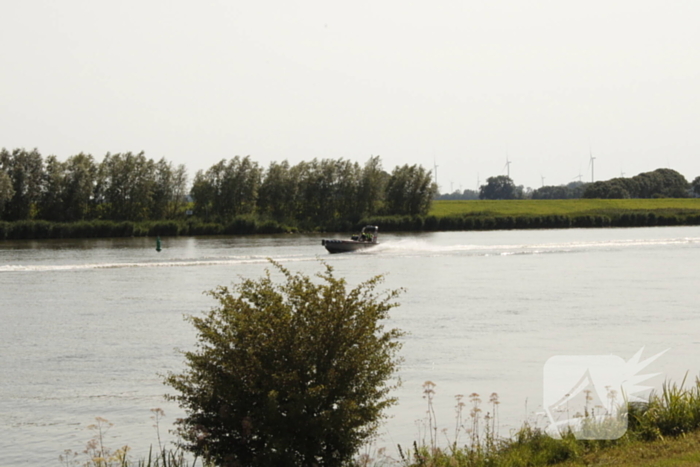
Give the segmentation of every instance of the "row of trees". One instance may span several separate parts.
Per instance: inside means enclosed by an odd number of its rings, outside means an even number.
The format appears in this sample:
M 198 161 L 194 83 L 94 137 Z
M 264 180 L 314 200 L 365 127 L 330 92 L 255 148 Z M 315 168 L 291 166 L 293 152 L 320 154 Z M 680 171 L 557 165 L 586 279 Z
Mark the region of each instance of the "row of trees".
M 651 172 L 641 173 L 636 176 L 628 178 L 616 178 L 606 181 L 601 181 L 589 184 L 584 191 L 583 198 L 651 198 L 658 197 L 681 198 L 691 196 L 690 185 L 683 175 L 671 169 L 658 169 Z M 694 190 L 700 189 L 700 176 L 693 183 Z
M 107 154 L 99 164 L 91 155 L 78 154 L 61 163 L 54 155 L 44 159 L 38 151 L 1 149 L 0 154 L 0 219 L 9 221 L 32 219 L 68 222 L 93 219 L 138 221 L 171 219 L 184 216 L 186 204 L 191 201 L 194 214 L 203 219 L 221 221 L 244 215 L 256 215 L 263 218 L 294 223 L 321 225 L 340 220 L 357 221 L 369 215 L 426 215 L 436 191 L 430 172 L 418 165 L 397 167 L 390 173 L 384 171 L 379 156 L 372 157 L 363 165 L 343 159 L 318 159 L 293 165 L 286 162 L 272 162 L 266 170 L 248 156 L 222 160 L 207 170 L 197 172 L 190 189 L 185 165 L 175 166 L 164 159 L 155 162 L 141 153 Z
M 626 198 L 652 198 L 657 197 L 680 198 L 695 196 L 700 196 L 700 176 L 695 178 L 693 182 L 689 184 L 683 175 L 671 169 L 658 169 L 651 172 L 642 173 L 636 176 L 628 178 L 616 178 L 606 181 L 601 181 L 593 183 L 573 182 L 566 185 L 552 186 L 544 186 L 535 190 L 525 189 L 521 186 L 516 186 L 512 179 L 506 176 L 489 177 L 485 185 L 480 186 L 479 199 L 495 200 L 502 199 L 566 199 L 589 198 L 611 199 Z M 455 196 L 441 196 L 440 199 L 470 199 L 472 195 L 465 190 L 465 197 Z
M 383 170 L 379 156 L 372 157 L 363 165 L 343 159 L 316 159 L 291 166 L 287 161 L 272 162 L 266 171 L 248 157 L 237 157 L 219 162 L 206 171 L 198 171 L 193 182 L 192 194 L 195 204 L 195 214 L 207 218 L 219 218 L 256 213 L 262 216 L 282 221 L 293 221 L 320 224 L 338 220 L 348 220 L 357 221 L 366 216 L 382 214 L 418 215 L 427 214 L 436 191 L 430 172 L 419 166 L 398 166 L 389 174 Z
M 436 200 L 479 200 L 479 192 L 475 190 L 467 189 L 463 190 L 455 190 L 451 193 L 442 193 L 437 196 Z
M 182 210 L 187 192 L 187 173 L 183 164 L 177 167 L 164 159 L 157 162 L 148 158 L 142 153 L 107 154 L 101 163 L 97 163 L 91 155 L 81 154 L 73 156 L 62 162 L 52 155 L 44 160 L 37 150 L 29 151 L 17 149 L 10 152 L 3 148 L 0 152 L 0 219 L 15 220 L 38 219 L 67 222 L 94 219 L 124 220 L 167 219 L 172 218 Z
M 566 185 L 552 186 L 544 186 L 533 191 L 531 195 L 531 199 L 574 199 L 581 198 L 587 185 L 586 183 L 579 181 L 574 181 Z
M 288 162 L 272 162 L 266 170 L 248 156 L 222 160 L 207 170 L 198 171 L 190 188 L 185 165 L 175 166 L 164 159 L 155 161 L 140 153 L 107 154 L 99 164 L 91 155 L 79 154 L 61 162 L 54 155 L 44 159 L 37 150 L 1 149 L 0 154 L 0 220 L 40 219 L 63 222 L 98 219 L 135 221 L 173 219 L 184 216 L 187 203 L 192 202 L 193 213 L 203 220 L 224 221 L 244 214 L 304 226 L 330 225 L 338 221 L 356 222 L 367 216 L 386 215 L 426 215 L 437 192 L 429 171 L 417 165 L 396 166 L 390 174 L 383 169 L 379 156 L 372 157 L 363 165 L 343 159 L 316 159 L 291 166 Z M 636 176 L 592 183 L 575 182 L 559 186 L 544 186 L 535 190 L 518 186 L 507 176 L 489 177 L 478 193 L 472 190 L 439 196 L 438 199 L 519 199 L 636 198 L 700 196 L 700 176 L 690 184 L 681 174 L 671 169 L 659 169 Z

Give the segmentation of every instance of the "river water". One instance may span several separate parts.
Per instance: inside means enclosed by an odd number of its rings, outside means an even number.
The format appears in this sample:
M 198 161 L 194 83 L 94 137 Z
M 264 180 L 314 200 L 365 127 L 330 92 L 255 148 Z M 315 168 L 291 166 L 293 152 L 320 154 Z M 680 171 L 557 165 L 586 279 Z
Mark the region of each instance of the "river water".
M 504 436 L 527 419 L 536 424 L 542 407 L 543 369 L 549 357 L 573 355 L 615 355 L 627 360 L 644 346 L 643 358 L 668 350 L 643 372 L 658 374 L 648 384 L 659 389 L 664 380 L 694 380 L 700 366 L 700 280 L 700 227 L 671 227 L 640 229 L 587 229 L 406 234 L 383 234 L 380 247 L 365 252 L 331 256 L 321 247 L 319 235 L 186 238 L 165 238 L 162 253 L 155 252 L 155 240 L 146 238 L 0 242 L 0 433 L 0 465 L 60 465 L 58 457 L 65 449 L 81 451 L 95 432 L 88 428 L 100 416 L 114 425 L 105 434 L 105 444 L 113 449 L 129 444 L 135 458 L 147 456 L 149 446 L 159 444 L 152 409 L 161 408 L 166 415 L 159 423 L 163 443 L 174 439 L 167 432 L 182 410 L 162 397 L 168 390 L 160 375 L 184 368 L 180 350 L 193 349 L 196 334 L 182 316 L 200 313 L 216 304 L 204 291 L 263 274 L 269 257 L 296 271 L 313 274 L 322 270 L 319 259 L 328 263 L 353 286 L 376 274 L 387 274 L 383 289 L 405 288 L 388 325 L 405 330 L 398 406 L 392 407 L 378 447 L 386 446 L 392 455 L 397 444 L 407 445 L 425 436 L 426 400 L 421 396 L 426 380 L 436 383 L 434 405 L 439 428 L 453 432 L 455 395 L 480 393 L 485 413 L 490 394 L 499 394 L 498 430 Z

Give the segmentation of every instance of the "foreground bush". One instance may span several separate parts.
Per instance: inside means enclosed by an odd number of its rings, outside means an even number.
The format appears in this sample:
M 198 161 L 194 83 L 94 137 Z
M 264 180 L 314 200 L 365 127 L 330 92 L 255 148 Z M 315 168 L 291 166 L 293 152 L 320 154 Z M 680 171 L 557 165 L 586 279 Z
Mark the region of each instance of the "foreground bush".
M 244 280 L 232 288 L 220 287 L 210 293 L 219 305 L 201 317 L 189 318 L 198 331 L 199 343 L 197 350 L 185 353 L 187 368 L 183 374 L 170 374 L 165 381 L 179 393 L 172 396 L 188 414 L 178 422 L 185 449 L 217 465 L 274 466 L 338 466 L 349 462 L 355 452 L 374 435 L 385 409 L 396 402 L 388 393 L 393 388 L 388 382 L 397 368 L 400 330 L 385 330 L 382 323 L 400 291 L 396 290 L 378 296 L 374 291 L 382 276 L 376 276 L 347 292 L 345 279 L 336 279 L 331 266 L 317 276 L 322 281 L 319 285 L 301 273 L 293 274 L 277 263 L 272 263 L 285 279 L 281 284 L 274 284 L 269 271 L 260 280 Z

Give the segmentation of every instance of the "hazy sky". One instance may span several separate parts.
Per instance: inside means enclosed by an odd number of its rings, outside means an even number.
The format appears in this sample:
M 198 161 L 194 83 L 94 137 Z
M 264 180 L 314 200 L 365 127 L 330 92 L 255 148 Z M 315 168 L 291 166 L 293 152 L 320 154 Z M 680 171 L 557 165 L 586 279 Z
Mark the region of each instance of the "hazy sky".
M 148 157 L 186 164 L 191 175 L 225 158 L 249 155 L 263 166 L 286 159 L 292 164 L 315 158 L 344 158 L 363 163 L 372 155 L 381 155 L 385 169 L 416 163 L 431 169 L 436 160 L 441 192 L 474 187 L 489 176 L 505 174 L 506 156 L 511 160 L 510 173 L 517 185 L 567 184 L 580 174 L 590 181 L 589 150 L 595 157 L 595 180 L 671 167 L 691 180 L 700 174 L 700 1 L 649 0 L 563 1 L 512 0 L 446 1 L 194 1 L 0 0 L 0 148 L 38 148 L 44 156 L 54 154 L 62 160 L 80 152 L 91 153 L 99 162 L 107 152 L 145 151 Z

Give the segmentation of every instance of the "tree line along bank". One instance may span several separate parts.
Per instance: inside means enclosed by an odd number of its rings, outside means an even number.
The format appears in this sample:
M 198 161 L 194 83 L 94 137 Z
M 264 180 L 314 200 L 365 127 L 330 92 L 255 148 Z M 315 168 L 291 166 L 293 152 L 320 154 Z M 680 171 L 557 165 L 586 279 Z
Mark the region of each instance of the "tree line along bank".
M 379 156 L 372 157 L 363 165 L 343 159 L 315 159 L 292 165 L 287 162 L 273 162 L 265 169 L 248 156 L 221 160 L 207 170 L 198 171 L 190 184 L 185 165 L 176 166 L 164 159 L 157 161 L 148 158 L 142 153 L 107 154 L 100 163 L 87 153 L 75 155 L 62 162 L 54 156 L 42 157 L 38 150 L 1 150 L 0 155 L 0 221 L 47 221 L 61 223 L 85 221 L 138 222 L 172 220 L 225 225 L 243 216 L 261 223 L 273 222 L 301 229 L 329 228 L 344 223 L 355 223 L 364 217 L 378 215 L 426 215 L 437 190 L 429 172 L 418 165 L 397 166 L 390 173 L 384 170 Z
M 385 231 L 485 230 L 502 229 L 675 225 L 699 224 L 697 210 L 649 210 L 644 207 L 620 211 L 608 210 L 560 214 L 524 212 L 508 215 L 470 211 L 435 216 L 430 210 L 437 191 L 430 172 L 419 166 L 396 166 L 391 173 L 384 170 L 379 156 L 372 157 L 363 165 L 342 159 L 324 159 L 290 165 L 287 161 L 273 162 L 265 169 L 249 157 L 234 157 L 197 172 L 191 183 L 184 165 L 176 166 L 164 159 L 155 161 L 140 153 L 107 154 L 101 162 L 81 153 L 61 162 L 55 156 L 43 157 L 37 150 L 1 149 L 0 154 L 0 239 L 69 238 L 277 233 L 300 231 L 353 231 L 365 224 L 377 224 Z M 578 198 L 655 198 L 665 196 L 684 197 L 700 192 L 700 176 L 690 185 L 682 175 L 669 169 L 659 169 L 630 178 L 576 185 Z M 479 192 L 481 199 L 516 199 L 527 197 L 507 176 L 489 177 Z M 572 198 L 568 186 L 559 191 L 538 189 L 528 194 L 533 199 Z
M 700 197 L 700 175 L 689 183 L 681 173 L 671 169 L 660 168 L 650 172 L 644 172 L 632 177 L 619 177 L 604 181 L 589 183 L 574 181 L 564 185 L 553 185 L 543 186 L 534 190 L 514 183 L 508 176 L 502 176 L 489 177 L 484 185 L 480 186 L 478 191 L 469 189 L 440 195 L 435 199 L 442 200 L 471 200 L 484 199 L 488 200 L 511 199 L 591 199 L 674 198 Z

